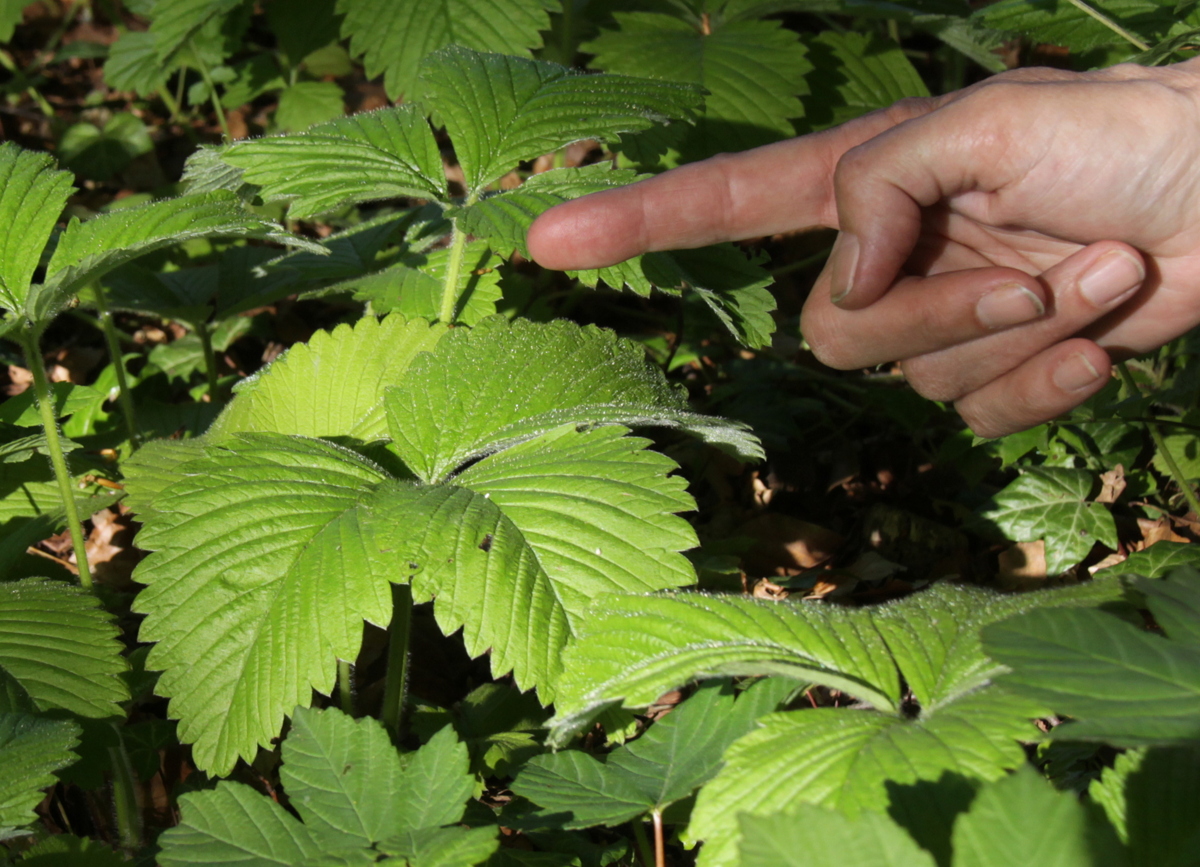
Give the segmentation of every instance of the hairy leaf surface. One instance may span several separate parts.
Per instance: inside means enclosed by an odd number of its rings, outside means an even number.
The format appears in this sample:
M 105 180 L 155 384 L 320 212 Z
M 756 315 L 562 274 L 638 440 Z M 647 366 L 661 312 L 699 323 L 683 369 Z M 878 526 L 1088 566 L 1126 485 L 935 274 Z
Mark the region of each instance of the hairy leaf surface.
M 358 300 L 370 302 L 372 312 L 379 314 L 395 312 L 409 318 L 418 317 L 431 321 L 438 321 L 451 251 L 447 247 L 429 253 L 407 257 L 403 263 L 355 281 L 354 297 Z M 454 321 L 470 326 L 495 313 L 502 294 L 498 269 L 499 261 L 486 242 L 472 241 L 465 244 L 457 288 L 457 301 Z
M 868 112 L 887 107 L 905 97 L 929 97 L 928 88 L 899 45 L 879 35 L 827 30 L 808 41 L 808 58 L 816 67 L 812 80 L 812 93 L 805 98 L 805 126 L 810 129 L 821 129 L 843 123 Z
M 44 796 L 42 790 L 55 782 L 54 772 L 65 768 L 79 758 L 71 750 L 79 741 L 80 727 L 71 721 L 49 719 L 24 713 L 0 712 L 0 841 L 26 832 L 19 830 L 37 820 L 34 809 Z
M 932 855 L 920 849 L 908 834 L 884 815 L 868 812 L 851 819 L 837 811 L 811 805 L 803 805 L 785 814 L 759 816 L 747 813 L 740 816 L 740 867 L 935 867 Z

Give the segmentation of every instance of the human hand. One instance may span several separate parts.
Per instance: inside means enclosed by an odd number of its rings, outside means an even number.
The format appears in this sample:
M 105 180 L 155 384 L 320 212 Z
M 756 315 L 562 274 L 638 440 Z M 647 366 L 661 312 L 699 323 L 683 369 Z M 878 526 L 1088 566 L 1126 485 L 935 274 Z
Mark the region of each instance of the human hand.
M 1200 321 L 1200 60 L 1157 70 L 1127 65 L 1087 74 L 1040 69 L 1015 70 L 946 97 L 906 101 L 828 131 L 683 167 L 638 184 L 565 203 L 541 216 L 529 233 L 529 251 L 538 262 L 551 268 L 595 268 L 651 250 L 675 249 L 823 226 L 842 231 L 805 307 L 801 329 L 820 360 L 845 370 L 899 360 L 911 384 L 925 396 L 952 401 L 977 434 L 996 436 L 1039 423 L 1075 406 L 1104 386 L 1110 369 L 1108 353 L 1133 354 L 1160 346 Z

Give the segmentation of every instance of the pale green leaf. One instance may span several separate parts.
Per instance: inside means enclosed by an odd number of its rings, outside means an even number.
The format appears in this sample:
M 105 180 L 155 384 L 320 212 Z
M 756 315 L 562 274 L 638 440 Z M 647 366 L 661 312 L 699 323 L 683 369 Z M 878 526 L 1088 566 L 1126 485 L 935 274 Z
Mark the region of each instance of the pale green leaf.
M 222 160 L 243 171 L 244 181 L 260 186 L 263 199 L 289 201 L 289 216 L 295 219 L 309 218 L 350 204 L 399 197 L 438 199 L 446 196 L 443 163 L 431 130 L 423 114 L 413 104 L 353 115 L 309 128 L 306 132 L 237 142 L 222 152 Z
M 1129 44 L 1124 37 L 1071 3 L 1058 0 L 1001 0 L 977 11 L 973 17 L 991 28 L 1025 35 L 1038 42 L 1060 45 L 1077 53 L 1105 46 L 1124 46 Z M 1150 44 L 1165 36 L 1178 19 L 1173 5 L 1147 0 L 1089 0 L 1087 4 Z
M 174 60 L 174 55 L 190 41 L 211 19 L 225 15 L 241 4 L 244 0 L 166 0 L 155 4 L 152 13 L 153 20 L 149 31 L 154 38 L 156 55 L 160 64 L 166 64 Z
M 1178 566 L 1187 566 L 1200 567 L 1200 545 L 1195 545 L 1189 542 L 1177 542 L 1164 540 L 1156 543 L 1142 550 L 1130 554 L 1124 561 L 1097 571 L 1096 578 L 1108 575 L 1132 574 L 1158 579 Z
M 76 723 L 63 720 L 53 720 L 26 714 L 0 712 L 0 840 L 27 832 L 19 830 L 37 820 L 34 809 L 44 796 L 42 790 L 55 783 L 54 772 L 69 766 L 78 758 L 71 750 L 78 742 L 81 729 Z
M 386 91 L 393 100 L 402 97 L 411 102 L 422 95 L 418 69 L 422 58 L 446 45 L 454 44 L 477 50 L 528 56 L 529 50 L 542 46 L 541 32 L 550 28 L 549 10 L 558 8 L 554 0 L 338 0 L 337 11 L 345 16 L 342 26 L 342 37 L 349 38 L 352 55 L 363 59 L 367 77 L 374 78 L 383 73 Z
M 1100 610 L 1034 610 L 986 628 L 983 634 L 986 653 L 1014 670 L 1002 679 L 1007 688 L 1029 696 L 1076 720 L 1062 727 L 1059 737 L 1080 740 L 1103 740 L 1126 746 L 1200 740 L 1200 645 L 1154 635 Z M 1155 602 L 1167 610 L 1173 604 L 1162 596 Z
M 1117 547 L 1116 528 L 1111 514 L 1104 505 L 1088 500 L 1094 484 L 1094 474 L 1087 470 L 1056 467 L 1029 467 L 1012 483 L 993 497 L 990 505 L 980 513 L 982 520 L 998 528 L 1012 541 L 1045 540 L 1047 573 L 1052 575 L 1059 574 L 1083 560 L 1097 541 L 1113 549 Z
M 231 165 L 223 160 L 223 147 L 210 145 L 201 145 L 188 158 L 185 164 L 182 180 L 185 184 L 187 193 L 192 195 L 224 190 L 234 192 L 247 201 L 254 200 L 258 193 L 258 187 L 245 183 L 242 170 Z
M 356 300 L 370 302 L 372 312 L 378 315 L 395 312 L 409 318 L 419 317 L 431 321 L 438 321 L 450 254 L 448 247 L 425 254 L 406 257 L 403 263 L 354 281 Z M 499 282 L 498 260 L 485 241 L 472 241 L 465 245 L 457 289 L 456 322 L 470 326 L 495 313 L 502 294 Z
M 89 386 L 63 382 L 52 383 L 55 417 L 60 419 L 78 412 L 86 412 L 107 399 L 107 393 Z M 37 407 L 33 388 L 8 398 L 0 406 L 0 422 L 21 427 L 40 427 L 42 423 L 40 412 Z
M 286 713 L 311 701 L 311 690 L 331 691 L 336 659 L 354 660 L 360 646 L 363 620 L 385 626 L 391 615 L 390 579 L 399 567 L 369 516 L 386 473 L 358 455 L 320 440 L 248 433 L 207 449 L 205 457 L 176 467 L 181 478 L 160 493 L 139 537 L 139 546 L 154 552 L 135 570 L 136 580 L 148 586 L 138 596 L 134 607 L 147 615 L 139 637 L 155 643 L 148 665 L 164 671 L 155 689 L 170 700 L 181 739 L 192 743 L 196 765 L 219 774 L 227 773 L 239 756 L 247 758 L 277 735 Z
M 0 680 L 16 686 L 40 712 L 58 708 L 83 717 L 123 716 L 119 702 L 129 699 L 128 690 L 120 675 L 127 670 L 117 628 L 94 594 L 80 588 L 43 579 L 32 578 L 0 585 Z
M 480 194 L 486 186 L 515 168 L 517 164 L 582 139 L 614 140 L 619 134 L 643 130 L 674 119 L 690 119 L 701 98 L 697 89 L 671 82 L 614 75 L 585 75 L 559 65 L 497 54 L 482 54 L 452 45 L 423 60 L 420 72 L 428 92 L 425 100 L 449 132 L 464 175 L 469 201 Z
M 161 850 L 157 862 L 164 867 L 181 867 L 185 865 L 238 865 L 244 867 L 293 867 L 304 859 L 316 856 L 322 851 L 320 844 L 305 826 L 279 804 L 240 782 L 221 781 L 214 790 L 188 793 L 179 798 L 182 820 L 178 826 L 167 830 L 160 839 Z
M 396 811 L 397 833 L 411 832 L 458 823 L 475 788 L 475 777 L 470 773 L 468 750 L 458 739 L 452 727 L 447 726 L 437 733 L 414 754 L 407 756 L 408 760 L 400 777 Z
M 286 87 L 280 94 L 274 120 L 280 130 L 293 132 L 337 118 L 345 113 L 344 93 L 339 83 L 328 81 L 301 81 Z
M 103 67 L 104 80 L 111 89 L 119 91 L 132 91 L 143 97 L 148 97 L 166 84 L 168 70 L 160 63 L 156 49 L 156 39 L 152 32 L 126 30 L 112 46 Z
M 839 124 L 874 110 L 888 107 L 904 97 L 929 97 L 929 90 L 900 46 L 876 33 L 838 32 L 827 30 L 808 41 L 808 58 L 816 67 L 812 76 L 812 93 L 805 98 L 805 127 L 819 129 Z
M 1120 838 L 1128 846 L 1130 867 L 1193 867 L 1200 851 L 1200 751 L 1193 748 L 1173 747 L 1151 747 L 1127 752 L 1117 757 L 1113 767 L 1105 770 L 1101 779 L 1092 783 L 1088 790 L 1089 799 L 1101 805 Z
M 319 332 L 306 344 L 297 345 L 275 360 L 267 370 L 240 384 L 233 402 L 212 426 L 208 438 L 215 441 L 238 431 L 264 431 L 320 437 L 348 436 L 366 440 L 377 439 L 387 434 L 383 403 L 385 387 L 399 382 L 415 356 L 432 349 L 447 332 L 445 327 L 392 315 L 380 321 L 368 316 L 353 325 L 340 325 L 331 332 Z
M 23 9 L 30 4 L 24 0 L 0 0 L 0 43 L 8 43 L 11 39 L 16 26 L 21 22 Z
M 920 849 L 908 834 L 886 817 L 877 813 L 864 813 L 853 819 L 830 809 L 808 805 L 801 806 L 785 814 L 758 816 L 744 813 L 740 818 L 740 867 L 935 867 L 931 854 Z
M 10 141 L 0 144 L 0 219 L 7 228 L 0 243 L 0 306 L 8 311 L 0 331 L 12 326 L 24 312 L 33 274 L 39 263 L 43 250 L 72 190 L 72 176 L 67 172 L 55 170 L 52 157 L 22 150 Z
M 1088 819 L 1089 815 L 1073 791 L 1057 791 L 1030 766 L 1024 764 L 1012 775 L 982 788 L 967 812 L 959 816 L 953 830 L 954 867 L 1009 867 L 1020 864 L 1036 864 L 1048 867 L 1125 867 L 1125 855 L 1110 827 Z
M 395 448 L 410 469 L 427 481 L 437 481 L 467 462 L 568 423 L 589 424 L 661 425 L 680 428 L 715 444 L 726 445 L 744 457 L 757 457 L 757 443 L 741 425 L 688 412 L 685 397 L 668 385 L 661 372 L 646 361 L 642 347 L 600 328 L 579 326 L 562 320 L 547 323 L 509 322 L 497 317 L 483 322 L 473 330 L 456 329 L 428 355 L 416 358 L 399 386 L 390 390 L 386 398 Z
M 707 93 L 698 125 L 675 143 L 684 161 L 706 158 L 721 152 L 744 150 L 794 135 L 790 120 L 804 114 L 799 97 L 807 92 L 805 76 L 812 68 L 797 34 L 774 20 L 745 20 L 717 23 L 707 35 L 700 27 L 674 16 L 650 12 L 619 12 L 614 15 L 617 27 L 582 45 L 581 50 L 596 55 L 591 65 L 605 71 L 701 85 Z
M 201 439 L 185 439 L 181 440 L 157 440 L 147 443 L 122 464 L 126 496 L 123 502 L 144 522 L 151 516 L 153 500 L 169 485 L 180 478 L 177 468 L 183 463 L 203 456 L 206 443 Z

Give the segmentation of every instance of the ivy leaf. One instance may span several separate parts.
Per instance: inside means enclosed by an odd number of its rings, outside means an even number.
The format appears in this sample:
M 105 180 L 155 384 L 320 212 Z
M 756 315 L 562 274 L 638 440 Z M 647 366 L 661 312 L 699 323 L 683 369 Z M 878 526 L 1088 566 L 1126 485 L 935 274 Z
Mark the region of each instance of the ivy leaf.
M 315 126 L 301 133 L 238 142 L 223 150 L 222 159 L 230 165 L 243 170 L 244 181 L 260 186 L 263 199 L 268 201 L 287 200 L 291 219 L 307 219 L 349 204 L 407 196 L 437 200 L 446 197 L 443 165 L 434 137 L 423 114 L 412 104 L 394 108 L 356 114 Z
M 0 584 L 0 711 L 61 709 L 85 717 L 123 716 L 119 702 L 129 699 L 128 688 L 119 676 L 127 670 L 115 624 L 91 592 L 36 577 L 16 582 Z
M 77 723 L 61 720 L 53 720 L 27 714 L 0 712 L 0 840 L 28 833 L 22 829 L 37 819 L 34 809 L 43 798 L 43 789 L 55 783 L 54 772 L 69 766 L 79 758 L 71 750 L 78 744 L 81 730 Z
M 152 12 L 153 18 L 149 31 L 154 38 L 156 55 L 160 65 L 166 65 L 174 60 L 174 55 L 212 19 L 225 15 L 240 5 L 244 0 L 171 0 L 171 2 L 156 4 Z
M 429 355 L 416 358 L 401 383 L 386 396 L 394 445 L 405 464 L 426 482 L 438 481 L 466 462 L 539 435 L 566 423 L 587 424 L 661 425 L 680 428 L 716 445 L 723 445 L 745 459 L 759 456 L 757 441 L 740 424 L 689 413 L 685 397 L 669 385 L 659 370 L 647 362 L 641 346 L 597 327 L 581 327 L 562 320 L 540 324 L 521 320 L 511 323 L 498 317 L 486 320 L 472 330 L 453 330 Z
M 1002 680 L 1006 688 L 1039 701 L 1076 719 L 1062 727 L 1061 736 L 1077 740 L 1101 740 L 1124 746 L 1200 741 L 1200 629 L 1195 620 L 1200 606 L 1200 574 L 1185 568 L 1172 573 L 1146 600 L 1153 613 L 1176 628 L 1165 638 L 1142 630 L 1125 621 L 1098 610 L 1035 610 L 988 627 L 983 634 L 987 653 L 1014 670 Z M 1144 581 L 1137 587 L 1154 587 L 1156 582 Z
M 1111 513 L 1101 504 L 1089 501 L 1095 475 L 1086 470 L 1056 467 L 1029 467 L 1012 483 L 993 497 L 991 505 L 980 513 L 980 517 L 998 528 L 1012 541 L 1045 540 L 1047 574 L 1058 575 L 1083 560 L 1097 541 L 1113 549 L 1117 547 L 1116 529 Z
M 431 321 L 438 320 L 450 252 L 447 247 L 426 254 L 406 257 L 405 262 L 355 281 L 355 300 L 370 302 L 372 313 L 379 314 L 397 312 L 409 318 L 418 317 Z M 496 305 L 502 297 L 497 259 L 485 241 L 475 241 L 465 244 L 458 284 L 457 306 L 454 321 L 471 326 L 496 312 Z
M 236 398 L 213 425 L 207 437 L 215 441 L 238 431 L 267 431 L 316 437 L 347 436 L 366 441 L 383 437 L 387 432 L 383 403 L 385 387 L 399 382 L 415 356 L 434 348 L 447 332 L 446 327 L 392 315 L 381 321 L 369 316 L 352 325 L 339 325 L 331 332 L 317 332 L 307 344 L 295 345 L 252 379 L 243 381 L 236 390 Z
M 320 248 L 316 245 L 285 232 L 275 224 L 248 213 L 235 195 L 225 190 L 165 200 L 123 209 L 83 222 L 72 220 L 60 237 L 47 269 L 45 282 L 33 290 L 27 305 L 28 316 L 36 321 L 47 322 L 73 294 L 118 266 L 150 252 L 197 238 L 214 237 L 260 238 L 303 247 Z
M 614 140 L 619 134 L 638 131 L 675 119 L 690 120 L 702 99 L 697 88 L 675 83 L 615 75 L 586 75 L 556 64 L 496 54 L 483 54 L 451 45 L 422 60 L 421 75 L 428 93 L 424 99 L 452 137 L 470 202 L 488 185 L 513 169 L 519 163 L 582 139 Z
M 52 230 L 72 190 L 72 177 L 70 173 L 56 170 L 51 157 L 22 150 L 10 141 L 0 144 L 0 220 L 9 228 L 0 244 L 0 306 L 9 312 L 0 325 L 1 334 L 19 321 L 18 317 L 25 312 L 33 275 Z
M 808 58 L 816 67 L 811 77 L 812 93 L 804 99 L 806 128 L 815 130 L 837 125 L 874 110 L 887 107 L 905 97 L 929 97 L 928 88 L 899 45 L 874 33 L 868 34 L 849 31 L 841 33 L 825 31 L 808 41 Z
M 735 701 L 735 692 L 728 683 L 708 684 L 655 724 L 639 739 L 610 753 L 604 760 L 573 750 L 537 756 L 525 765 L 512 784 L 513 791 L 539 805 L 565 828 L 581 828 L 599 824 L 613 826 L 653 811 L 662 812 L 669 805 L 685 797 L 713 776 L 721 765 L 721 757 L 728 745 L 755 727 L 757 718 L 774 709 L 794 688 L 785 681 L 764 681 L 754 684 Z M 564 822 L 558 818 L 561 813 L 571 814 Z
M 605 31 L 580 49 L 595 56 L 592 65 L 604 71 L 697 84 L 707 91 L 703 113 L 696 127 L 675 143 L 683 162 L 704 158 L 726 151 L 740 151 L 794 135 L 790 120 L 804 114 L 799 97 L 808 91 L 804 76 L 812 69 L 798 35 L 773 20 L 737 20 L 711 24 L 709 32 L 689 21 L 656 12 L 618 12 L 613 14 L 618 29 Z
M 346 16 L 342 25 L 342 37 L 350 39 L 351 54 L 363 58 L 367 78 L 383 75 L 388 97 L 412 102 L 423 95 L 418 69 L 422 58 L 447 45 L 456 44 L 471 49 L 528 57 L 530 49 L 542 46 L 542 32 L 550 29 L 549 11 L 558 9 L 553 0 L 510 0 L 502 5 L 477 3 L 470 0 L 338 0 L 337 11 Z
M 854 867 L 936 867 L 931 854 L 920 849 L 908 834 L 883 814 L 867 812 L 852 819 L 831 809 L 809 805 L 802 805 L 786 814 L 760 816 L 743 813 L 739 818 L 741 867 L 847 867 L 847 853 L 854 853 Z M 820 828 L 820 833 L 813 834 L 813 828 Z

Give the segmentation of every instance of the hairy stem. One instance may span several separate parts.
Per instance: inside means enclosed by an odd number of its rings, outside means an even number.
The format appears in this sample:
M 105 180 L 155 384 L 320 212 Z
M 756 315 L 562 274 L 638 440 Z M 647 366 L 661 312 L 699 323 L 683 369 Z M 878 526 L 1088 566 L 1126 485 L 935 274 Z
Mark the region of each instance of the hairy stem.
M 1146 425 L 1154 442 L 1157 453 L 1161 456 L 1170 476 L 1181 491 L 1192 513 L 1200 517 L 1200 501 L 1178 465 L 1169 449 L 1159 426 L 1156 421 L 1146 421 Z M 1116 367 L 1131 397 L 1141 395 L 1140 387 L 1124 362 L 1117 362 Z
M 393 611 L 391 623 L 384 696 L 380 719 L 395 738 L 399 737 L 403 721 L 403 708 L 406 694 L 413 604 L 411 589 L 408 584 L 392 584 Z
M 123 741 L 119 741 L 118 746 L 108 748 L 112 777 L 112 794 L 117 826 L 121 847 L 128 852 L 136 852 L 142 848 L 143 826 L 141 807 L 139 802 L 136 778 Z
M 207 65 L 196 48 L 193 40 L 189 38 L 189 43 L 196 60 L 197 68 L 209 91 L 209 98 L 226 142 L 232 141 L 229 126 L 214 83 Z
M 1135 46 L 1140 51 L 1148 51 L 1150 46 L 1146 43 L 1113 20 L 1082 0 L 1068 0 L 1071 4 Z
M 219 377 L 216 362 L 216 358 L 212 338 L 212 330 L 209 323 L 202 322 L 197 324 L 196 331 L 201 343 L 205 364 L 209 402 L 217 402 L 219 395 Z
M 352 669 L 351 662 L 344 660 L 338 660 L 338 689 L 339 703 L 341 710 L 350 716 L 354 716 L 354 705 Z
M 450 248 L 449 258 L 445 274 L 439 319 L 440 322 L 450 325 L 454 322 L 458 297 L 458 288 L 464 257 L 466 241 L 466 235 L 455 222 Z
M 34 382 L 34 395 L 41 417 L 52 467 L 56 478 L 77 563 L 81 584 L 90 590 L 93 583 L 88 563 L 83 528 L 76 505 L 70 473 L 68 469 L 56 417 L 54 396 L 39 347 L 38 333 L 30 327 L 21 332 L 21 342 Z
M 92 286 L 97 306 L 101 328 L 113 363 L 118 385 L 118 400 L 122 413 L 132 449 L 136 450 L 140 445 L 140 438 L 136 421 L 135 409 L 129 385 L 129 380 L 119 337 L 103 287 L 98 282 Z

